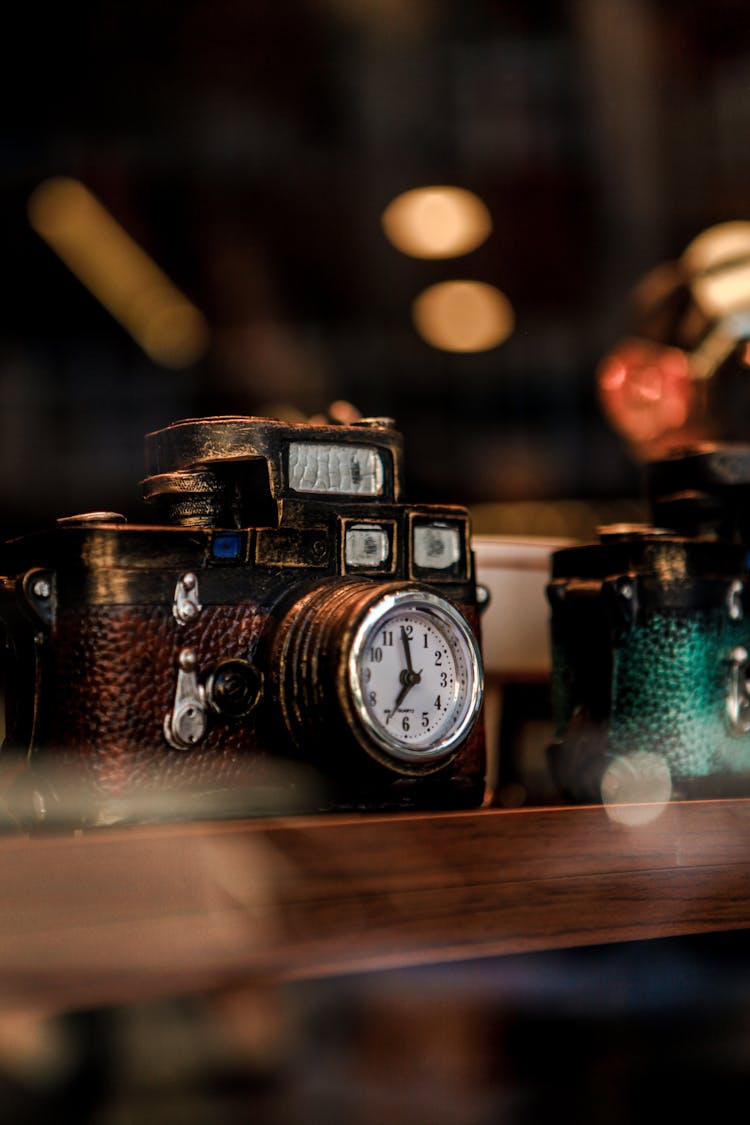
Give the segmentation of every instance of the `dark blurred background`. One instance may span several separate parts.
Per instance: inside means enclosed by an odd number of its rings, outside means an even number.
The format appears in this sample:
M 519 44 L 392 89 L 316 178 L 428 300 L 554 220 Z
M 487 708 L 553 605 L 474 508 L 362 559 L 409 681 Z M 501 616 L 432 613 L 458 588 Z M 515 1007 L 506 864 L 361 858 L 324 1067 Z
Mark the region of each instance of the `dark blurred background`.
M 28 5 L 4 12 L 0 206 L 4 281 L 0 320 L 0 516 L 7 528 L 20 528 L 70 512 L 102 507 L 137 514 L 144 432 L 197 413 L 319 412 L 341 397 L 365 413 L 394 416 L 405 434 L 409 498 L 494 505 L 489 529 L 566 533 L 550 502 L 583 499 L 605 503 L 639 495 L 640 472 L 600 414 L 593 390 L 596 364 L 621 331 L 630 287 L 655 263 L 677 256 L 692 237 L 712 222 L 748 218 L 750 17 L 742 0 L 536 0 L 532 3 L 373 0 L 90 1 L 41 9 Z M 166 367 L 145 353 L 31 227 L 26 206 L 37 185 L 60 175 L 81 181 L 205 316 L 208 347 L 180 367 Z M 459 186 L 476 193 L 490 211 L 493 231 L 477 249 L 453 258 L 421 260 L 398 251 L 384 236 L 381 213 L 401 191 L 430 184 Z M 480 280 L 500 289 L 512 306 L 516 326 L 506 341 L 482 351 L 457 354 L 428 344 L 415 330 L 411 305 L 428 286 L 453 278 Z M 513 527 L 508 511 L 526 502 Z
M 0 534 L 10 534 L 73 512 L 104 508 L 139 516 L 144 433 L 183 417 L 230 412 L 310 416 L 345 398 L 366 414 L 393 415 L 405 434 L 408 498 L 471 504 L 482 531 L 564 535 L 639 502 L 641 471 L 601 414 L 594 391 L 597 363 L 625 328 L 630 288 L 656 263 L 677 257 L 694 236 L 711 224 L 750 216 L 750 11 L 745 0 L 114 0 L 78 0 L 74 4 L 4 6 L 0 126 Z M 350 985 L 313 982 L 269 1001 L 251 997 L 219 1022 L 215 1001 L 190 1000 L 78 1015 L 63 1023 L 52 1075 L 18 1067 L 15 1023 L 0 1025 L 0 1097 L 4 1120 L 24 1123 L 77 1106 L 75 1119 L 105 1125 L 174 1121 L 365 1122 L 602 1122 L 700 1120 L 747 1084 L 749 1031 L 746 935 L 510 960 L 462 970 L 376 976 Z M 205 318 L 205 344 L 175 366 L 149 356 L 31 226 L 28 207 L 34 192 L 57 176 L 86 186 Z M 491 214 L 492 233 L 472 251 L 451 258 L 419 259 L 400 252 L 384 235 L 381 215 L 400 192 L 436 183 L 474 191 Z M 414 327 L 413 302 L 431 285 L 458 277 L 494 285 L 512 306 L 515 327 L 507 339 L 481 351 L 458 353 L 431 346 Z M 33 1025 L 29 1055 L 47 1050 Z

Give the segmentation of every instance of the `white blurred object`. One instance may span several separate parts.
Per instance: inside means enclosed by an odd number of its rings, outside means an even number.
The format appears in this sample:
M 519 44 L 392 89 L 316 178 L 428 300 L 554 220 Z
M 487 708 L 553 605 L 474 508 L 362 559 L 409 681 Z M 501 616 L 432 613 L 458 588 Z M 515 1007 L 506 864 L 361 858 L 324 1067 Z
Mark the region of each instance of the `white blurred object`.
M 521 676 L 548 676 L 550 671 L 549 616 L 545 588 L 550 576 L 550 555 L 559 548 L 571 545 L 573 540 L 524 537 L 492 536 L 474 536 L 472 540 L 478 582 L 490 590 L 490 603 L 482 617 L 482 641 L 485 672 L 489 677 L 510 678 Z
M 504 703 L 514 684 L 545 683 L 552 673 L 549 637 L 549 617 L 546 586 L 550 576 L 552 551 L 573 543 L 571 539 L 501 536 L 474 536 L 471 542 L 475 557 L 477 582 L 489 589 L 490 601 L 481 618 L 482 648 L 485 674 L 484 717 L 487 758 L 487 803 L 524 803 L 527 785 L 508 786 L 507 763 L 519 754 L 526 759 L 526 770 L 543 770 L 548 721 L 534 722 L 539 716 L 527 715 L 525 742 L 532 743 L 523 749 L 500 745 Z M 507 765 L 501 768 L 501 755 Z

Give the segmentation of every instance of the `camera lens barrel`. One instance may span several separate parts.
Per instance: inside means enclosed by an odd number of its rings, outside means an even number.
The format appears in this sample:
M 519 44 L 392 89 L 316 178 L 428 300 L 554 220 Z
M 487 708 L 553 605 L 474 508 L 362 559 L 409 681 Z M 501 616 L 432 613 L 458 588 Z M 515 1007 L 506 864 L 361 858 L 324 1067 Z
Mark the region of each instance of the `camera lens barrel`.
M 363 760 L 357 749 L 393 773 L 415 777 L 437 772 L 453 761 L 472 730 L 481 705 L 482 675 L 477 642 L 457 608 L 426 589 L 409 582 L 377 584 L 364 580 L 336 580 L 311 589 L 290 607 L 279 626 L 271 660 L 284 721 L 291 739 L 303 750 L 313 745 L 319 753 L 338 755 L 342 771 L 363 770 Z
M 150 477 L 143 484 L 144 498 L 156 508 L 161 519 L 166 523 L 178 526 L 201 527 L 213 527 L 221 524 L 223 514 L 230 506 L 231 483 L 221 479 L 218 474 L 207 469 L 175 471 Z
M 297 600 L 282 621 L 277 632 L 271 663 L 276 679 L 277 694 L 288 733 L 300 749 L 306 752 L 312 744 L 323 751 L 327 740 L 335 753 L 337 740 L 359 735 L 359 725 L 351 705 L 347 688 L 348 658 L 356 626 L 373 599 L 382 595 L 384 588 L 365 581 L 337 581 L 316 587 Z M 365 742 L 364 748 L 371 753 L 373 748 Z

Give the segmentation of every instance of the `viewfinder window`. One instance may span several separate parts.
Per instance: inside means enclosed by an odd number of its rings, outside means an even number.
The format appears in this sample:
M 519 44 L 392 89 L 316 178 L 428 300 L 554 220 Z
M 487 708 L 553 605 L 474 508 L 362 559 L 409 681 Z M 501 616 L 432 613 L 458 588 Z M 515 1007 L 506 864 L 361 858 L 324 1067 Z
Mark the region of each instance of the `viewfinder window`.
M 345 563 L 347 569 L 374 569 L 381 570 L 390 568 L 391 548 L 391 537 L 388 528 L 375 524 L 361 523 L 348 526 L 345 533 Z
M 313 442 L 294 442 L 289 444 L 289 487 L 297 492 L 334 495 L 381 496 L 384 485 L 384 472 L 380 452 L 373 447 Z
M 436 522 L 432 523 L 415 523 L 413 527 L 412 550 L 412 567 L 415 574 L 426 574 L 438 571 L 441 577 L 459 577 L 465 573 L 465 565 L 463 555 L 463 528 L 455 523 Z

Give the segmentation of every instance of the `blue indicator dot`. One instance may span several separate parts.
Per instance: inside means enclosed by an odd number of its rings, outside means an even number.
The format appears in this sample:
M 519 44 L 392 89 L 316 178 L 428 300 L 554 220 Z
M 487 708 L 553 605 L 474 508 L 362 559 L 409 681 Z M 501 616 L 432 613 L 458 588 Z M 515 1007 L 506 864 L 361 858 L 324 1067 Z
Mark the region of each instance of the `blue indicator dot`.
M 212 545 L 212 553 L 214 558 L 228 559 L 239 558 L 242 550 L 242 536 L 240 532 L 222 532 L 214 535 Z

